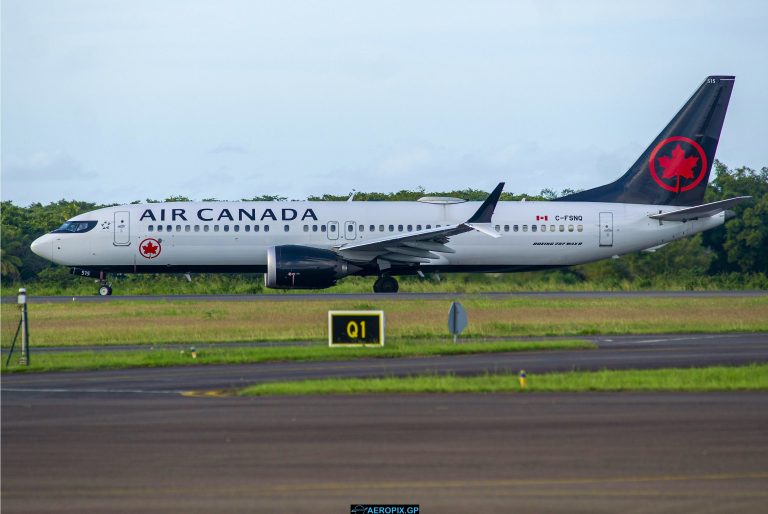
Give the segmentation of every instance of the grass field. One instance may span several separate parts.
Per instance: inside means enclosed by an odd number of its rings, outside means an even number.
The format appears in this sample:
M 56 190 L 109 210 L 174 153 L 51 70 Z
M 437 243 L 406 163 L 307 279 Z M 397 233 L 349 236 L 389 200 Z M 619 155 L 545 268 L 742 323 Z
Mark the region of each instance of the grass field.
M 133 301 L 103 303 L 29 304 L 31 346 L 117 345 L 122 344 L 190 344 L 244 341 L 327 341 L 327 311 L 333 309 L 381 309 L 386 312 L 387 342 L 422 340 L 448 341 L 447 318 L 450 300 L 382 300 L 373 302 L 331 301 L 320 299 L 279 302 Z M 768 331 L 768 296 L 737 298 L 698 297 L 694 298 L 574 298 L 570 299 L 524 298 L 489 299 L 480 297 L 461 300 L 468 313 L 469 325 L 462 335 L 462 339 L 533 336 L 574 336 L 596 334 L 679 333 Z M 9 347 L 18 319 L 18 308 L 12 304 L 3 304 L 0 344 L 5 348 Z
M 608 392 L 635 391 L 684 391 L 691 392 L 768 390 L 768 364 L 754 364 L 739 367 L 675 368 L 652 370 L 577 372 L 528 375 L 525 391 L 521 389 L 517 376 L 512 374 L 491 374 L 473 377 L 463 377 L 440 375 L 417 376 L 405 378 L 337 379 L 266 383 L 244 389 L 238 394 L 246 396 L 393 393 L 515 393 L 604 391 Z
M 340 360 L 366 358 L 391 358 L 438 355 L 568 349 L 594 349 L 595 345 L 591 342 L 575 340 L 561 340 L 537 342 L 529 341 L 524 342 L 506 341 L 464 343 L 456 344 L 428 340 L 419 342 L 399 341 L 383 347 L 355 348 L 330 348 L 322 343 L 305 346 L 277 346 L 253 348 L 209 348 L 198 351 L 195 359 L 188 348 L 183 349 L 163 347 L 151 349 L 127 351 L 105 351 L 51 352 L 32 354 L 30 366 L 18 366 L 16 357 L 12 358 L 9 367 L 5 368 L 5 358 L 2 367 L 4 372 L 29 372 L 116 369 L 138 367 L 156 367 L 216 364 L 235 364 L 282 361 Z

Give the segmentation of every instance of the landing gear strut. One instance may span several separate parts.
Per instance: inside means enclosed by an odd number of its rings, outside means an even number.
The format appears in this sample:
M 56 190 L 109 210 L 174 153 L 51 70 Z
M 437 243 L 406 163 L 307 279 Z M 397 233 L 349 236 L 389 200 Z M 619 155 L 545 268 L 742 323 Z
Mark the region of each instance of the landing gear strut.
M 390 276 L 385 275 L 380 277 L 374 282 L 373 289 L 374 293 L 395 293 L 399 290 L 399 285 L 396 279 Z
M 112 290 L 111 285 L 107 282 L 106 278 L 106 274 L 104 272 L 100 272 L 99 277 L 100 282 L 100 286 L 97 293 L 101 296 L 108 296 L 112 295 Z

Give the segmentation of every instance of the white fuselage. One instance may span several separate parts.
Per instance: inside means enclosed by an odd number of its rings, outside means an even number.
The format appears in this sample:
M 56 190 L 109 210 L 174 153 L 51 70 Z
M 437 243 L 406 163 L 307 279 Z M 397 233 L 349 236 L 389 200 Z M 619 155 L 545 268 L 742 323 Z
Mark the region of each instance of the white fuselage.
M 89 269 L 128 272 L 246 271 L 263 272 L 267 268 L 267 248 L 279 245 L 300 245 L 337 250 L 344 245 L 444 225 L 462 223 L 479 207 L 479 202 L 440 204 L 417 202 L 362 202 L 222 202 L 134 204 L 104 208 L 79 215 L 70 221 L 96 221 L 94 228 L 82 233 L 49 233 L 34 242 L 32 251 L 58 264 Z M 424 271 L 500 270 L 575 265 L 653 247 L 718 226 L 724 222 L 725 214 L 684 222 L 657 221 L 647 216 L 679 209 L 669 206 L 581 202 L 498 202 L 490 226 L 501 235 L 497 239 L 476 231 L 452 236 L 447 244 L 456 253 L 441 253 L 438 258 L 419 266 Z M 366 255 L 352 255 L 364 262 Z

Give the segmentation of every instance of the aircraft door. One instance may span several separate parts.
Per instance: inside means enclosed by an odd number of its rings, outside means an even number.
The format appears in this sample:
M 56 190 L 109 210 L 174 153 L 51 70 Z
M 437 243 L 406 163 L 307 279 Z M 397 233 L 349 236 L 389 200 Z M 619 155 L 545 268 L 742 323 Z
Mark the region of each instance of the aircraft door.
M 357 235 L 357 227 L 356 222 L 352 221 L 346 221 L 344 225 L 345 229 L 344 233 L 344 237 L 348 240 L 355 240 Z
M 114 235 L 113 245 L 117 246 L 126 246 L 130 245 L 130 211 L 116 211 L 114 215 L 113 225 Z
M 613 246 L 613 212 L 599 212 L 599 244 L 601 247 L 606 246 Z
M 335 240 L 339 238 L 339 226 L 338 228 L 339 223 L 336 221 L 329 221 L 327 224 L 327 229 L 326 231 L 328 239 Z

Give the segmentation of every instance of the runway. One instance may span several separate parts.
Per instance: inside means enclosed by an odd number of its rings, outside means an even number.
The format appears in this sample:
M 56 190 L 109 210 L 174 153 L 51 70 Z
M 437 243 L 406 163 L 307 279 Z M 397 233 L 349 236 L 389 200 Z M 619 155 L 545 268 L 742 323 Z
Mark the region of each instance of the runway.
M 309 300 L 328 301 L 371 301 L 392 300 L 396 301 L 411 300 L 458 300 L 472 298 L 597 298 L 619 298 L 642 297 L 677 298 L 708 297 L 759 297 L 768 295 L 765 291 L 634 291 L 627 292 L 615 291 L 559 292 L 503 292 L 481 293 L 415 293 L 401 292 L 396 294 L 352 293 L 271 293 L 247 295 L 164 295 L 66 296 L 35 296 L 33 290 L 29 290 L 28 303 L 68 303 L 73 301 L 95 303 L 130 301 L 222 301 L 305 301 Z M 16 296 L 5 296 L 0 299 L 0 303 L 16 303 Z
M 677 394 L 403 395 L 275 398 L 192 398 L 164 395 L 154 397 L 89 395 L 74 397 L 57 395 L 26 397 L 3 393 L 2 484 L 3 509 L 8 512 L 271 512 L 342 513 L 355 503 L 419 503 L 423 512 L 759 512 L 768 500 L 768 393 Z
M 363 359 L 343 361 L 279 362 L 244 365 L 199 365 L 169 368 L 147 368 L 105 371 L 4 375 L 2 391 L 14 394 L 28 394 L 51 393 L 80 395 L 90 393 L 151 394 L 206 390 L 229 390 L 267 381 L 352 377 L 399 376 L 427 373 L 450 373 L 468 375 L 495 372 L 517 373 L 524 368 L 529 374 L 559 371 L 613 369 L 647 369 L 651 368 L 749 364 L 755 362 L 768 362 L 768 333 L 745 334 L 690 334 L 595 337 L 591 338 L 599 347 L 595 350 L 522 352 L 386 359 Z
M 227 389 L 264 381 L 339 376 L 376 376 L 430 371 L 462 374 L 527 369 L 529 374 L 555 370 L 731 364 L 768 361 L 768 334 L 696 335 L 597 337 L 598 350 L 519 353 L 409 359 L 373 359 L 337 362 L 275 363 L 238 366 L 202 366 L 93 372 L 2 375 L 2 499 L 7 512 L 348 512 L 352 503 L 419 503 L 423 512 L 459 513 L 480 511 L 557 512 L 671 511 L 682 512 L 761 511 L 768 499 L 768 393 L 655 393 L 384 395 L 260 398 L 181 396 L 181 391 Z

